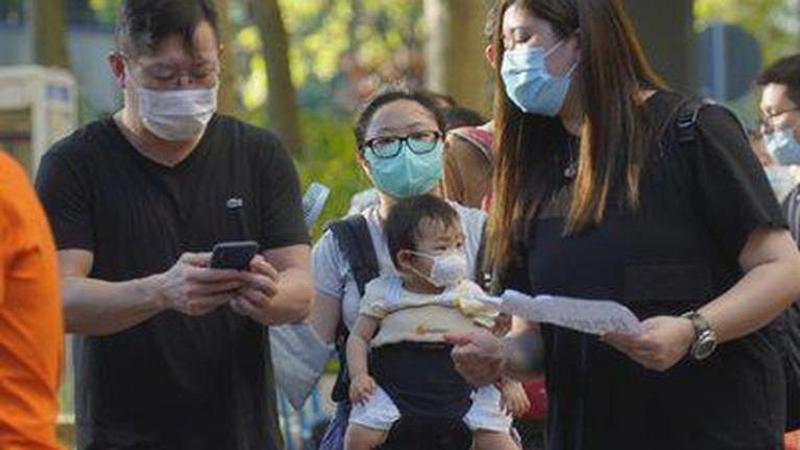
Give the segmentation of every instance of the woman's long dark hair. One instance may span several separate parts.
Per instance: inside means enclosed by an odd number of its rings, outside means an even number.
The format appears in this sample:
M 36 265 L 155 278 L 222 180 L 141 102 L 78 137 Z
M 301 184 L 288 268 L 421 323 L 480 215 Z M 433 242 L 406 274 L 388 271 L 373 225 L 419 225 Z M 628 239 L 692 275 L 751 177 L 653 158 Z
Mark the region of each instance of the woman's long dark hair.
M 581 61 L 573 76 L 572 94 L 578 98 L 583 115 L 578 165 L 574 191 L 564 231 L 567 235 L 577 233 L 602 221 L 608 197 L 616 176 L 624 173 L 627 204 L 636 207 L 639 198 L 638 188 L 643 159 L 643 148 L 651 133 L 640 111 L 643 90 L 662 89 L 664 85 L 648 64 L 620 0 L 500 0 L 500 18 L 513 4 L 550 23 L 557 37 L 563 40 L 580 31 Z M 557 141 L 564 136 L 559 119 L 523 113 L 507 96 L 501 74 L 504 47 L 501 20 L 496 29 L 493 45 L 496 50 L 497 86 L 495 98 L 495 136 L 497 160 L 494 181 L 494 200 L 489 225 L 489 262 L 502 267 L 511 262 L 514 246 L 526 237 L 527 223 L 537 215 L 558 181 L 558 169 L 554 171 L 560 147 Z

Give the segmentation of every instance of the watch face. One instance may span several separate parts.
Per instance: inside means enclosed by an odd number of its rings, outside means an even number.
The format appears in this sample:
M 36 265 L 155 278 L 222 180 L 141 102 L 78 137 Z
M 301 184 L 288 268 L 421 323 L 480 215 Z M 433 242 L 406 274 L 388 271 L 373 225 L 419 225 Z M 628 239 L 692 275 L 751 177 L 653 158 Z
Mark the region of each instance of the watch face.
M 700 360 L 707 358 L 713 353 L 716 348 L 717 344 L 716 336 L 712 332 L 706 331 L 698 338 L 692 350 L 692 354 L 695 359 Z

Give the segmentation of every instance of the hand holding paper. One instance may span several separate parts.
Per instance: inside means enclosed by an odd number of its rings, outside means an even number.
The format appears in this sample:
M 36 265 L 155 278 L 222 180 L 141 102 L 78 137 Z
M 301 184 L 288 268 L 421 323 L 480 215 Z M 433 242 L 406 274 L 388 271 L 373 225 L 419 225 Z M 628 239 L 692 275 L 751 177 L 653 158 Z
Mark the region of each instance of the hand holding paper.
M 503 293 L 502 297 L 495 297 L 485 296 L 480 300 L 505 313 L 518 316 L 534 322 L 546 323 L 556 325 L 591 334 L 602 335 L 608 333 L 635 335 L 641 333 L 641 324 L 637 317 L 627 308 L 619 303 L 608 301 L 589 300 L 555 296 L 543 295 L 532 297 L 513 290 L 508 290 Z

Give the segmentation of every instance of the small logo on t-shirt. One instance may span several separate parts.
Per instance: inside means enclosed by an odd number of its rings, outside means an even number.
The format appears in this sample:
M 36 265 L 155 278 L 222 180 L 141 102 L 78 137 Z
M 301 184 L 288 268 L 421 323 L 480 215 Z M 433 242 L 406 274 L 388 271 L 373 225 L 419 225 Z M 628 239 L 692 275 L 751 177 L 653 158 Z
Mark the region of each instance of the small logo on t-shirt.
M 226 203 L 226 207 L 229 209 L 233 209 L 242 208 L 244 203 L 242 198 L 238 197 L 233 197 L 228 199 Z

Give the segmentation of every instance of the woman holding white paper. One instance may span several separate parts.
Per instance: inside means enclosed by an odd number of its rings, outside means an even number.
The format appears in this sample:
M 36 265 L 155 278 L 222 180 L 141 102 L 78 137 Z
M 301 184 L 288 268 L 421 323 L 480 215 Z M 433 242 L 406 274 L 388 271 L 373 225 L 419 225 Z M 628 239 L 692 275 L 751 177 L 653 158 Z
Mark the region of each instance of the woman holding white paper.
M 800 294 L 800 257 L 765 178 L 734 115 L 721 107 L 705 105 L 669 91 L 648 66 L 620 0 L 503 0 L 502 21 L 495 38 L 498 73 L 496 132 L 498 158 L 490 223 L 489 256 L 505 271 L 504 286 L 532 295 L 545 294 L 621 302 L 642 320 L 642 334 L 593 336 L 550 325 L 530 326 L 517 337 L 502 342 L 483 332 L 449 337 L 457 346 L 453 356 L 462 374 L 479 386 L 493 381 L 501 374 L 524 376 L 543 364 L 547 375 L 550 404 L 548 450 L 634 449 L 781 449 L 786 400 L 779 348 L 782 337 L 771 322 Z

